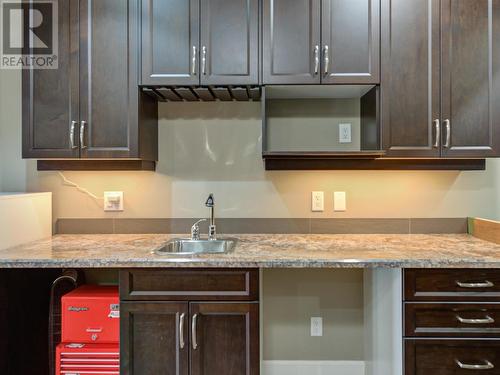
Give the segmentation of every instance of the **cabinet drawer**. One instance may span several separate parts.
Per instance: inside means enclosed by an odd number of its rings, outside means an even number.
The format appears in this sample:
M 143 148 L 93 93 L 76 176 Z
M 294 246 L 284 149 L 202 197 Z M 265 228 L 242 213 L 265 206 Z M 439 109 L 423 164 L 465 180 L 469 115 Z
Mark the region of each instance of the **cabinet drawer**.
M 405 310 L 405 335 L 408 337 L 419 337 L 423 336 L 430 337 L 500 337 L 500 304 L 464 304 L 436 303 L 406 303 L 404 308 Z
M 490 375 L 500 375 L 500 341 L 466 341 L 450 340 L 446 341 L 440 340 L 407 340 L 405 343 L 405 375 L 442 375 L 475 374 L 484 373 Z
M 259 292 L 259 278 L 258 269 L 164 269 L 160 270 L 135 269 L 120 271 L 120 299 L 125 300 L 173 300 L 177 301 L 190 300 L 198 300 L 203 301 L 207 300 L 242 301 L 257 301 Z
M 405 301 L 493 301 L 500 300 L 500 270 L 486 269 L 488 270 L 476 269 L 409 269 L 405 271 Z

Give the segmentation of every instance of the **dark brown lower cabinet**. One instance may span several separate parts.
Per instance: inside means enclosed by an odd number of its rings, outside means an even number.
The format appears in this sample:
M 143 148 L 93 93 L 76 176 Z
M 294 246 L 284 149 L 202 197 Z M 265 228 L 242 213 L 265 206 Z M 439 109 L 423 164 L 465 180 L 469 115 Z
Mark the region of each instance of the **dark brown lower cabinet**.
M 246 303 L 193 303 L 190 305 L 191 319 L 191 375 L 247 375 L 258 374 L 259 370 L 259 311 L 258 304 Z
M 181 333 L 181 318 L 186 325 L 189 307 L 188 303 L 154 302 L 149 303 L 143 302 L 121 302 L 121 375 L 155 375 L 159 374 L 172 375 L 189 375 L 189 348 L 187 344 L 187 327 Z M 184 339 L 184 346 L 180 345 Z
M 405 344 L 406 359 L 405 366 L 405 375 L 445 375 L 468 374 L 482 374 L 495 375 L 500 374 L 500 341 L 437 340 L 408 340 Z
M 495 375 L 500 374 L 500 305 L 498 301 L 499 282 L 498 277 L 500 271 L 491 269 L 407 269 L 404 272 L 404 343 L 405 375 L 431 375 L 486 374 Z
M 121 324 L 121 375 L 154 375 L 158 374 L 175 375 L 257 375 L 259 370 L 259 309 L 257 303 L 182 303 L 160 302 L 123 302 Z M 189 367 L 188 361 L 190 357 L 191 363 Z
M 158 270 L 124 270 L 120 272 L 121 318 L 120 324 L 121 348 L 121 375 L 259 375 L 260 364 L 259 353 L 259 319 L 258 270 L 243 269 L 239 270 L 216 269 Z

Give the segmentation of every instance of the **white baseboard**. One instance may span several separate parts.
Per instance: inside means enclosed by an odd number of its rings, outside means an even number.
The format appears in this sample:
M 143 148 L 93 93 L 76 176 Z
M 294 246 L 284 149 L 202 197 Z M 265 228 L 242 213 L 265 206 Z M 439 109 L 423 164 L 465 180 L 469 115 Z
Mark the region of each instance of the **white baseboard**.
M 365 361 L 278 361 L 280 360 L 262 361 L 262 369 L 263 375 L 365 375 Z

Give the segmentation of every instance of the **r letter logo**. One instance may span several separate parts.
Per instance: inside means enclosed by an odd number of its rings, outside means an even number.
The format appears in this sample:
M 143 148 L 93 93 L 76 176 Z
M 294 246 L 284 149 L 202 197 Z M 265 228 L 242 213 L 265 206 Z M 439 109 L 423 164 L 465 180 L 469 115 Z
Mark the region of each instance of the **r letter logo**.
M 57 69 L 58 37 L 57 0 L 44 0 L 25 2 L 18 0 L 0 0 L 1 39 L 0 37 L 1 46 L 0 67 L 7 69 Z

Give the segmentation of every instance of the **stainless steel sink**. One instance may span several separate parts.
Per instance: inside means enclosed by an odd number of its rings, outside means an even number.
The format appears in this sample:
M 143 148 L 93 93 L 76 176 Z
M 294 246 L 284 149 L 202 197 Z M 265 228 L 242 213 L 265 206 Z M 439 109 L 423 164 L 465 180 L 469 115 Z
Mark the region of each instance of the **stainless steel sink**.
M 226 238 L 224 239 L 208 240 L 202 239 L 198 240 L 188 239 L 173 239 L 169 241 L 162 247 L 153 252 L 158 255 L 187 256 L 198 254 L 222 254 L 229 253 L 234 250 L 238 239 L 232 238 Z

